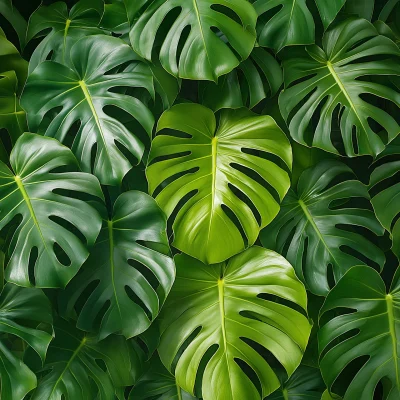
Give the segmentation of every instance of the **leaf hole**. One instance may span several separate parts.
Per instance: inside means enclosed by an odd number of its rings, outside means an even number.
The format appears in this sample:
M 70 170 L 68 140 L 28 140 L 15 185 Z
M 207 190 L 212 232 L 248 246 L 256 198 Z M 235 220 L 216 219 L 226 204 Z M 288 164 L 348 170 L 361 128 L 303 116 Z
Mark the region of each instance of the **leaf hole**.
M 38 257 L 38 249 L 36 246 L 32 248 L 29 256 L 28 267 L 28 271 L 29 281 L 34 287 L 35 285 L 35 267 Z
M 252 367 L 243 360 L 238 358 L 233 358 L 236 363 L 240 368 L 246 375 L 250 380 L 256 388 L 260 396 L 262 395 L 262 387 L 261 382 L 256 372 Z
M 58 216 L 54 215 L 49 215 L 49 219 L 58 225 L 74 234 L 74 236 L 77 236 L 79 240 L 83 243 L 87 244 L 87 242 L 86 238 L 77 227 L 70 222 Z
M 221 207 L 224 212 L 232 222 L 239 231 L 241 235 L 244 245 L 245 248 L 249 247 L 248 246 L 248 240 L 246 234 L 240 221 L 236 215 L 229 207 L 222 203 Z
M 247 195 L 235 186 L 228 182 L 228 186 L 235 196 L 246 204 L 251 210 L 259 226 L 261 225 L 261 216 L 256 207 Z
M 188 170 L 176 173 L 177 174 L 172 175 L 166 179 L 157 186 L 153 192 L 152 197 L 157 197 L 158 195 L 162 190 L 173 182 L 177 180 L 186 175 L 193 174 L 197 173 L 200 169 L 199 167 L 195 167 Z
M 156 276 L 148 267 L 141 263 L 136 260 L 130 259 L 129 258 L 128 263 L 128 264 L 139 272 L 146 280 L 154 290 L 155 291 L 160 286 L 160 282 L 158 280 Z
M 126 293 L 131 301 L 138 305 L 145 313 L 150 322 L 153 318 L 152 313 L 142 300 L 137 295 L 132 289 L 132 288 L 125 284 L 124 288 Z
M 61 246 L 56 242 L 54 242 L 53 245 L 53 249 L 56 257 L 59 262 L 63 265 L 67 267 L 71 266 L 71 260 L 70 258 Z

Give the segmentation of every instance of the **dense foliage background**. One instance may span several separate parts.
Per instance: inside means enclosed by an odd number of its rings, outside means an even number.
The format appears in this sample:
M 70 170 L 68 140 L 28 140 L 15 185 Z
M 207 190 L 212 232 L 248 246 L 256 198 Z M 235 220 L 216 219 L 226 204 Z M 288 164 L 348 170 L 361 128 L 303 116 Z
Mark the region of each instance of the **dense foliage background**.
M 0 0 L 0 399 L 5 400 L 168 400 L 344 399 L 349 400 L 400 400 L 400 221 L 400 79 L 400 0 L 107 0 L 52 1 Z

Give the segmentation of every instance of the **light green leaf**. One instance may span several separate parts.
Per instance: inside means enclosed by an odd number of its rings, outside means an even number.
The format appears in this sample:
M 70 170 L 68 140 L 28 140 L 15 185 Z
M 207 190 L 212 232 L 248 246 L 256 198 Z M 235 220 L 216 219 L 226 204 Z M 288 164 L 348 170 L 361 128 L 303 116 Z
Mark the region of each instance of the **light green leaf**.
M 365 229 L 376 235 L 383 235 L 384 231 L 370 209 L 361 203 L 357 203 L 357 199 L 369 199 L 367 187 L 355 179 L 353 172 L 345 165 L 335 160 L 326 160 L 303 172 L 297 185 L 297 190 L 291 190 L 284 200 L 282 204 L 280 213 L 270 226 L 261 233 L 261 240 L 264 246 L 275 250 L 283 254 L 294 267 L 298 275 L 312 293 L 320 295 L 326 295 L 330 288 L 328 279 L 330 267 L 336 283 L 349 268 L 367 259 L 372 265 L 383 268 L 385 260 L 384 252 L 358 229 Z
M 168 26 L 163 38 L 163 42 L 161 48 L 157 54 L 164 68 L 173 75 L 187 79 L 208 80 L 217 81 L 218 77 L 231 71 L 249 56 L 254 46 L 256 37 L 255 28 L 257 15 L 251 4 L 245 0 L 159 0 L 151 1 L 147 0 L 148 6 L 133 25 L 130 35 L 130 39 L 134 50 L 144 58 L 151 60 L 157 34 L 160 30 L 160 25 L 165 21 Z M 142 0 L 138 6 L 134 5 L 132 13 L 131 6 L 127 7 L 130 15 L 140 11 L 140 6 L 145 6 Z M 180 8 L 179 15 L 174 19 L 169 18 L 169 13 L 176 8 Z M 225 43 L 221 36 L 213 31 L 213 27 L 222 32 L 228 43 Z M 178 42 L 182 39 L 183 48 L 178 51 Z M 186 36 L 185 31 L 190 27 L 190 32 Z
M 375 28 L 370 22 L 360 19 L 348 19 L 327 32 L 323 38 L 323 49 L 316 46 L 293 49 L 287 52 L 283 62 L 284 72 L 285 90 L 281 92 L 279 99 L 280 109 L 289 126 L 291 136 L 299 143 L 317 147 L 333 153 L 344 153 L 349 157 L 360 155 L 371 155 L 375 156 L 384 150 L 386 144 L 398 135 L 400 128 L 394 117 L 386 110 L 375 105 L 376 101 L 382 98 L 394 103 L 398 113 L 400 102 L 400 94 L 385 81 L 378 83 L 378 78 L 389 75 L 400 76 L 399 49 L 389 38 L 379 35 Z M 341 137 L 336 139 L 333 135 L 335 129 L 339 129 Z M 311 135 L 307 134 L 308 126 L 312 130 Z M 379 128 L 374 127 L 374 123 L 378 124 Z
M 213 111 L 198 104 L 181 104 L 173 107 L 162 115 L 158 123 L 158 135 L 153 141 L 146 173 L 149 183 L 149 190 L 169 217 L 181 206 L 174 220 L 174 246 L 184 252 L 209 264 L 223 261 L 253 244 L 257 238 L 260 228 L 269 224 L 279 211 L 279 204 L 289 188 L 290 182 L 287 170 L 291 167 L 291 148 L 288 140 L 270 116 L 258 116 L 243 109 L 226 111 L 221 114 L 218 126 Z M 239 222 L 241 230 L 235 222 L 236 218 Z
M 72 170 L 77 171 L 77 162 L 71 151 L 54 139 L 32 134 L 23 134 L 18 140 L 9 157 L 12 170 L 0 161 L 0 229 L 2 229 L 16 217 L 21 215 L 22 219 L 18 224 L 9 246 L 9 260 L 6 270 L 6 279 L 19 285 L 26 286 L 35 285 L 39 287 L 63 287 L 75 275 L 89 254 L 86 246 L 94 243 L 101 226 L 101 219 L 96 210 L 83 201 L 70 196 L 64 191 L 70 191 L 83 193 L 101 198 L 103 197 L 99 183 L 95 177 L 81 172 L 55 172 L 56 168 L 68 167 Z M 82 234 L 87 243 L 83 243 L 76 233 L 65 227 L 63 220 L 70 224 Z M 33 262 L 34 277 L 30 281 L 29 263 Z M 37 258 L 33 255 L 35 247 L 37 251 Z
M 400 285 L 399 274 L 396 275 L 388 294 L 385 285 L 379 274 L 373 269 L 366 266 L 356 266 L 349 270 L 328 295 L 320 314 L 319 346 L 321 355 L 320 362 L 321 371 L 328 388 L 332 390 L 332 385 L 340 373 L 353 361 L 361 357 L 367 357 L 353 369 L 347 368 L 347 373 L 351 375 L 345 380 L 349 383 L 344 389 L 344 400 L 351 400 L 356 399 L 373 400 L 375 389 L 379 382 L 383 381 L 386 391 L 385 400 L 397 400 L 400 396 L 400 373 L 399 344 L 400 326 L 399 322 L 400 312 L 399 304 L 400 300 Z
M 197 373 L 202 373 L 202 396 L 204 400 L 225 400 L 262 399 L 278 388 L 280 383 L 277 376 L 269 364 L 260 353 L 269 350 L 290 376 L 298 366 L 307 343 L 311 328 L 307 318 L 299 309 L 305 310 L 307 306 L 306 290 L 295 275 L 293 268 L 285 259 L 276 253 L 259 247 L 253 247 L 224 263 L 208 266 L 184 254 L 176 256 L 177 278 L 162 314 L 161 327 L 162 334 L 159 351 L 162 362 L 170 371 L 174 370 L 178 385 L 193 395 Z M 261 395 L 241 365 L 238 360 L 245 364 L 256 374 L 261 386 Z M 202 361 L 207 364 L 200 367 Z M 298 307 L 293 308 L 292 303 Z
M 154 119 L 150 111 L 138 98 L 125 94 L 110 91 L 116 87 L 125 87 L 144 88 L 154 96 L 153 80 L 149 68 L 143 65 L 129 46 L 117 38 L 104 35 L 92 35 L 78 41 L 71 49 L 71 68 L 55 62 L 45 61 L 29 77 L 21 101 L 23 107 L 30 110 L 28 121 L 30 130 L 35 131 L 40 127 L 47 112 L 62 107 L 46 129 L 45 135 L 57 138 L 61 142 L 69 141 L 68 134 L 76 121 L 81 121 L 71 148 L 80 162 L 81 168 L 86 172 L 90 172 L 97 176 L 102 184 L 117 185 L 132 166 L 131 158 L 140 161 L 144 151 L 144 144 L 135 136 L 118 120 L 105 112 L 104 107 L 111 106 L 130 114 L 151 136 Z M 123 64 L 131 62 L 135 64 L 129 72 L 115 70 Z M 127 157 L 127 152 L 133 157 Z
M 158 314 L 169 292 L 175 277 L 174 261 L 168 256 L 169 250 L 168 239 L 166 233 L 166 218 L 153 198 L 144 193 L 131 191 L 119 196 L 115 203 L 112 218 L 103 222 L 103 227 L 97 242 L 82 272 L 70 283 L 62 294 L 60 306 L 64 314 L 73 315 L 74 307 L 78 301 L 85 301 L 80 311 L 77 325 L 79 329 L 94 332 L 98 331 L 100 340 L 112 333 L 119 333 L 129 338 L 144 332 Z M 88 287 L 96 282 L 96 286 L 88 293 Z M 101 318 L 100 327 L 96 327 L 96 322 Z M 89 298 L 82 297 L 85 293 Z

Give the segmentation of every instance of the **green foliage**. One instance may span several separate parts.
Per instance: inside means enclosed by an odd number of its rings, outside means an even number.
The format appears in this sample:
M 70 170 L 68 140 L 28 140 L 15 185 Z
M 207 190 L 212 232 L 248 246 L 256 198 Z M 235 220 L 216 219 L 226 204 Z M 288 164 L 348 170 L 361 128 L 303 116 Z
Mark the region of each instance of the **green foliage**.
M 0 399 L 7 400 L 400 400 L 400 204 L 400 0 L 113 0 L 0 0 Z

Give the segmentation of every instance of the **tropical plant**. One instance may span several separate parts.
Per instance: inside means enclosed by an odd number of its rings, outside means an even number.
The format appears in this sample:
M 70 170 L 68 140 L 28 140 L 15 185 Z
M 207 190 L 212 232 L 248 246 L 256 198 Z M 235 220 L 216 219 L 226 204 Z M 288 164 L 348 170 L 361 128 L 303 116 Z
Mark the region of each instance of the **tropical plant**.
M 400 0 L 97 0 L 0 0 L 0 400 L 400 400 L 400 109 Z

